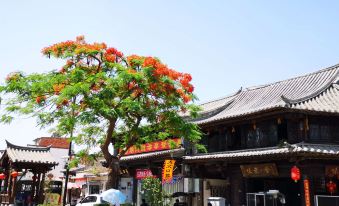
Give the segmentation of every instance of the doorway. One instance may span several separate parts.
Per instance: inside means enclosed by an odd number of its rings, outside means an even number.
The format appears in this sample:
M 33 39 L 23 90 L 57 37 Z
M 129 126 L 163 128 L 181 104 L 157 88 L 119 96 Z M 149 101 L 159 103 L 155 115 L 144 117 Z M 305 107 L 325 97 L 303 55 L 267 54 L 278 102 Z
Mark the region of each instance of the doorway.
M 246 187 L 247 193 L 269 192 L 267 191 L 272 190 L 277 190 L 285 196 L 285 200 L 286 202 L 285 206 L 298 206 L 302 205 L 302 195 L 300 186 L 300 182 L 296 183 L 292 180 L 289 178 L 250 178 L 248 179 L 247 180 L 247 189 Z

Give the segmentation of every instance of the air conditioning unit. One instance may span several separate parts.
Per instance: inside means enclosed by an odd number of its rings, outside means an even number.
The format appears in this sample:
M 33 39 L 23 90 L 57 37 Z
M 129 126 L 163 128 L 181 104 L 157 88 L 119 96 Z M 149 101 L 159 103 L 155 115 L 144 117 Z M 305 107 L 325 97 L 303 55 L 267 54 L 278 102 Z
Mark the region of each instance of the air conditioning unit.
M 200 179 L 198 178 L 184 178 L 184 192 L 187 193 L 199 193 L 200 191 Z
M 195 178 L 193 179 L 194 185 L 193 192 L 198 193 L 200 192 L 200 179 L 199 178 Z

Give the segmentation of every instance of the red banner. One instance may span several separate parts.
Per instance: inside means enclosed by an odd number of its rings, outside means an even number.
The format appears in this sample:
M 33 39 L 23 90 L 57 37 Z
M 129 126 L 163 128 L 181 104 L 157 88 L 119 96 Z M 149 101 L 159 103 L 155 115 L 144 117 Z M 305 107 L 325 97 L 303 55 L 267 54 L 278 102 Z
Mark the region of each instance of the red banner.
M 136 176 L 135 178 L 139 180 L 142 179 L 149 177 L 153 177 L 153 175 L 150 169 L 137 169 L 136 172 Z
M 171 141 L 175 142 L 177 146 L 176 148 L 180 147 L 181 141 L 181 139 L 180 138 L 176 138 L 174 139 L 161 141 L 157 141 L 149 143 L 143 144 L 139 147 L 135 146 L 130 147 L 124 155 L 124 156 L 137 154 L 151 152 L 171 149 L 169 142 L 170 141 Z
M 304 181 L 304 191 L 305 195 L 304 193 L 305 199 L 305 206 L 311 206 L 310 193 L 310 186 L 309 181 L 310 180 L 306 179 Z
M 172 181 L 173 177 L 173 172 L 174 166 L 176 161 L 174 160 L 165 160 L 162 173 L 162 179 L 163 183 L 167 183 Z

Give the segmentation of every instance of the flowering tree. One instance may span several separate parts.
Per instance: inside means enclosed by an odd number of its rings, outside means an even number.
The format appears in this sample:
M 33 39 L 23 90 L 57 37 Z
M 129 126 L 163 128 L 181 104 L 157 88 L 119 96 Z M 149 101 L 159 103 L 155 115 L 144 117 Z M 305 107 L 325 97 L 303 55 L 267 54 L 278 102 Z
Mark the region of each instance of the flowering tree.
M 43 49 L 42 53 L 49 58 L 54 57 L 65 61 L 65 65 L 60 70 L 43 73 L 38 73 L 26 75 L 21 72 L 14 72 L 8 75 L 5 83 L 0 87 L 0 91 L 5 97 L 5 112 L 1 117 L 2 122 L 9 123 L 14 118 L 13 114 L 27 115 L 37 117 L 37 124 L 42 127 L 51 126 L 60 134 L 71 136 L 75 142 L 87 146 L 82 150 L 78 152 L 75 162 L 88 159 L 89 148 L 99 145 L 110 170 L 108 183 L 108 187 L 116 187 L 119 170 L 119 160 L 132 145 L 137 145 L 160 139 L 165 139 L 172 136 L 177 137 L 182 137 L 193 143 L 197 143 L 201 135 L 196 125 L 186 122 L 183 116 L 196 115 L 198 109 L 196 105 L 189 103 L 196 98 L 192 93 L 194 88 L 190 82 L 192 78 L 189 74 L 178 72 L 169 68 L 158 59 L 153 57 L 147 57 L 134 55 L 126 56 L 115 48 L 107 47 L 105 43 L 86 43 L 82 35 L 74 41 L 69 41 L 58 43 Z M 110 148 L 112 144 L 114 153 Z

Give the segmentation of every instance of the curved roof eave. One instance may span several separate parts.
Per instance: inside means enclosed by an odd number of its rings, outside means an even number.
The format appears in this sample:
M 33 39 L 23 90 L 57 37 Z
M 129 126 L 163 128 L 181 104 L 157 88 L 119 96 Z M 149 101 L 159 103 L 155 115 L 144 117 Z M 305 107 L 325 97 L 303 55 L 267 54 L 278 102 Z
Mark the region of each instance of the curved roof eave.
M 290 99 L 286 97 L 283 95 L 281 95 L 281 99 L 287 104 L 294 104 L 308 100 L 320 95 L 322 93 L 332 85 L 337 83 L 336 82 L 336 81 L 339 75 L 339 71 L 338 69 L 335 73 L 324 85 L 314 92 L 306 96 L 296 99 Z

